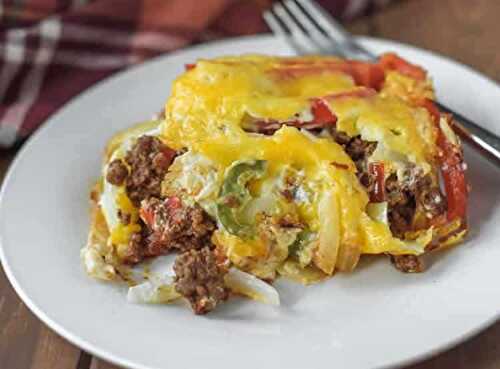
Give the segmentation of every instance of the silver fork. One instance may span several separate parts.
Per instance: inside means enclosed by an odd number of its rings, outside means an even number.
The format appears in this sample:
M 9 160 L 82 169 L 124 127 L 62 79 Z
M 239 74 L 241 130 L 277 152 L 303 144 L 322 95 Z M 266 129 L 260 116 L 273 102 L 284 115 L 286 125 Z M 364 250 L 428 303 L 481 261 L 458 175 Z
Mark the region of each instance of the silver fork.
M 373 61 L 377 59 L 376 55 L 360 45 L 344 27 L 327 12 L 312 0 L 286 0 L 275 2 L 269 10 L 265 11 L 263 15 L 266 22 L 274 34 L 284 38 L 298 54 L 324 54 L 337 55 L 345 58 L 366 60 Z M 468 144 L 500 169 L 500 137 L 475 123 L 458 113 L 440 103 L 436 102 L 441 111 L 452 114 L 455 118 L 454 131 Z

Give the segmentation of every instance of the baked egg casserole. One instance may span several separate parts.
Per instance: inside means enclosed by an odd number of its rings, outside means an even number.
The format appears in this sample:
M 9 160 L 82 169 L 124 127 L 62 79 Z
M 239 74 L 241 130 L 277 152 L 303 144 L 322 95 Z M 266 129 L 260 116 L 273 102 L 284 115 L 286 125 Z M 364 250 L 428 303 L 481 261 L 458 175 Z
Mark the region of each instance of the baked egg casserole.
M 162 113 L 150 120 L 119 133 L 110 140 L 105 150 L 101 176 L 91 192 L 91 225 L 87 244 L 81 251 L 82 264 L 90 276 L 102 280 L 129 283 L 128 298 L 130 302 L 163 303 L 185 298 L 197 314 L 208 313 L 234 293 L 267 303 L 279 304 L 279 293 L 271 284 L 280 276 L 306 285 L 322 281 L 338 273 L 352 272 L 363 254 L 385 254 L 397 269 L 404 272 L 424 271 L 423 255 L 459 243 L 467 233 L 466 210 L 468 189 L 461 145 L 453 130 L 453 117 L 440 113 L 433 102 L 434 92 L 426 71 L 394 54 L 385 54 L 373 63 L 318 56 L 300 57 L 282 57 L 248 55 L 201 60 L 186 66 L 186 71 L 177 78 Z M 175 255 L 175 262 L 159 272 L 152 266 L 171 254 Z

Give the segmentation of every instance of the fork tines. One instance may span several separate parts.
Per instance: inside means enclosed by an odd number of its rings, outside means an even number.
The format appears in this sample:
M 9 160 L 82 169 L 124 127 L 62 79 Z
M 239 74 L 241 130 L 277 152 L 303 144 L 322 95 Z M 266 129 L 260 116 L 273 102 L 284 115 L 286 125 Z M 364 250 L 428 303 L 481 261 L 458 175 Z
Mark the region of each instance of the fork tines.
M 288 43 L 301 54 L 335 54 L 347 57 L 355 57 L 365 59 L 373 59 L 374 56 L 357 44 L 340 23 L 312 0 L 285 0 L 274 3 L 272 7 L 263 14 L 264 18 L 266 22 L 274 33 L 285 38 Z

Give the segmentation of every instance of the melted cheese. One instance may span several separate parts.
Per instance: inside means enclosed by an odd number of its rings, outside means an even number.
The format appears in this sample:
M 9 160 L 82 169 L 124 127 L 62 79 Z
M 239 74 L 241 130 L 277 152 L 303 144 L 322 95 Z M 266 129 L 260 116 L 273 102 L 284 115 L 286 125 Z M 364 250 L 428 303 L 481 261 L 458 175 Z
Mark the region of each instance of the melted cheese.
M 372 219 L 364 212 L 369 198 L 355 176 L 355 165 L 340 145 L 327 138 L 317 138 L 285 125 L 271 136 L 252 134 L 242 130 L 242 122 L 249 116 L 266 120 L 287 121 L 310 111 L 311 99 L 356 90 L 356 86 L 351 76 L 335 71 L 280 77 L 272 72 L 275 67 L 295 60 L 322 63 L 333 58 L 310 57 L 299 59 L 286 59 L 251 55 L 198 61 L 195 68 L 183 74 L 174 82 L 172 94 L 166 105 L 163 138 L 168 146 L 177 149 L 186 148 L 209 159 L 216 165 L 221 177 L 230 165 L 237 160 L 252 159 L 266 160 L 268 164 L 267 176 L 274 176 L 286 166 L 301 170 L 317 194 L 331 189 L 339 204 L 341 244 L 359 245 L 362 253 L 409 252 L 401 240 L 393 238 L 387 225 Z M 428 172 L 434 152 L 435 131 L 426 112 L 407 103 L 405 98 L 395 95 L 394 89 L 399 88 L 398 94 L 410 94 L 413 85 L 398 76 L 391 77 L 392 82 L 382 92 L 370 97 L 348 97 L 326 100 L 330 108 L 338 117 L 338 128 L 353 136 L 359 134 L 366 140 L 379 142 L 378 160 L 385 160 L 391 167 L 395 156 L 406 162 L 411 162 Z M 233 236 L 219 236 L 219 240 L 230 244 L 230 248 L 241 251 L 241 256 L 262 254 L 261 244 L 249 242 L 244 244 Z M 313 229 L 317 229 L 320 222 L 317 209 L 320 196 L 316 196 L 308 210 L 300 211 L 303 219 Z M 330 164 L 333 162 L 345 165 L 347 169 Z
M 381 142 L 385 148 L 405 157 L 408 161 L 423 167 L 426 171 L 431 170 L 427 162 L 432 159 L 434 153 L 433 149 L 435 140 L 434 131 L 427 116 L 423 110 L 413 108 L 398 97 L 379 95 L 369 99 L 340 99 L 331 101 L 330 106 L 338 118 L 337 128 L 353 136 L 360 134 L 363 140 Z M 393 158 L 387 158 L 389 163 Z
M 139 218 L 138 210 L 132 203 L 125 192 L 124 188 L 120 188 L 117 195 L 115 200 L 117 209 L 119 209 L 125 214 L 129 214 L 131 218 L 129 224 L 125 225 L 119 222 L 116 227 L 112 231 L 110 236 L 111 238 L 111 242 L 116 245 L 124 244 L 126 245 L 129 241 L 130 237 L 135 233 L 141 231 L 141 226 L 137 223 Z
M 240 126 L 246 115 L 254 117 L 278 121 L 293 120 L 295 116 L 309 109 L 311 98 L 323 97 L 356 90 L 357 86 L 349 75 L 336 71 L 327 71 L 320 73 L 305 74 L 286 78 L 272 72 L 283 63 L 283 59 L 257 56 L 248 56 L 237 58 L 232 57 L 199 61 L 194 69 L 184 74 L 175 82 L 172 95 L 166 106 L 168 118 L 165 133 L 171 144 L 178 148 L 186 142 L 192 143 L 198 141 L 202 138 L 218 136 L 239 139 L 242 134 Z M 393 151 L 405 155 L 414 163 L 421 164 L 433 157 L 435 138 L 431 123 L 427 116 L 422 119 L 422 110 L 411 106 L 404 101 L 410 99 L 417 89 L 413 80 L 390 71 L 387 84 L 381 92 L 373 98 L 351 97 L 326 100 L 332 111 L 337 115 L 339 128 L 352 135 L 361 134 L 364 139 L 382 141 Z M 318 63 L 324 58 L 317 58 Z

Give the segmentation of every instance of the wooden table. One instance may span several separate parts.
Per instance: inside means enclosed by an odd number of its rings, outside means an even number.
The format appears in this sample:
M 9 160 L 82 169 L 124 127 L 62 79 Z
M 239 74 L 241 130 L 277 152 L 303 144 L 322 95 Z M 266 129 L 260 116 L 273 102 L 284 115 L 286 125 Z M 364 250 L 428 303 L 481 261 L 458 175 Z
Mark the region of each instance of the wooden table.
M 373 15 L 359 19 L 347 26 L 355 33 L 397 40 L 441 53 L 473 67 L 500 82 L 500 49 L 499 45 L 500 27 L 500 0 L 401 0 Z M 37 319 L 17 297 L 0 267 L 0 368 L 5 369 L 105 369 L 118 368 L 82 351 L 53 332 Z M 479 369 L 500 368 L 500 322 L 464 343 L 422 363 L 413 365 L 406 369 Z M 15 153 L 14 151 L 0 152 L 0 179 L 2 179 Z

